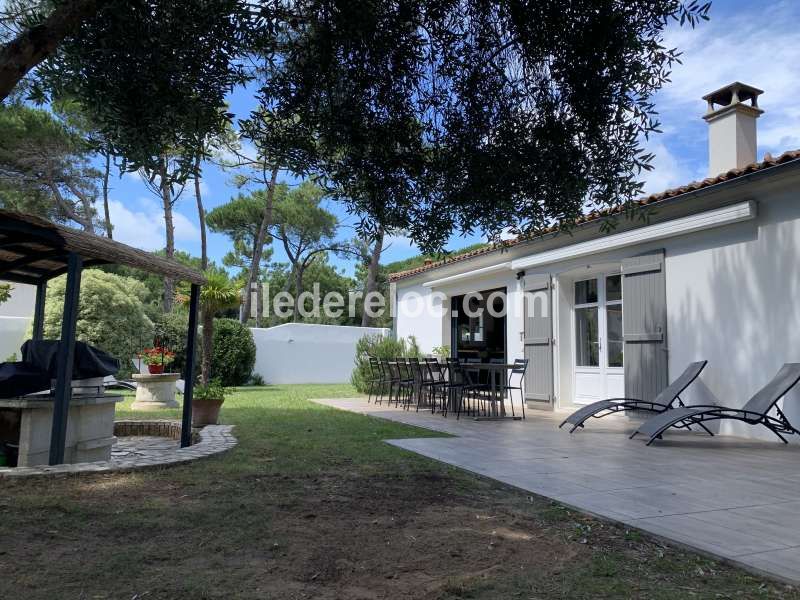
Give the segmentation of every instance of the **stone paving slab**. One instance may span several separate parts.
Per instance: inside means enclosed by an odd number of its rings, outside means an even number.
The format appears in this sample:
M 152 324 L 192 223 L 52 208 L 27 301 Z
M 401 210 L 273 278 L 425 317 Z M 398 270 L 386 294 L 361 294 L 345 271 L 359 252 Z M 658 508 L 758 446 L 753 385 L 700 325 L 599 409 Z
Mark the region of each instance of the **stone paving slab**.
M 557 427 L 566 414 L 529 411 L 526 421 L 478 421 L 433 415 L 427 411 L 415 412 L 367 403 L 365 399 L 315 400 L 325 405 L 458 436 L 386 440 L 394 445 L 546 497 L 601 518 L 611 520 L 792 584 L 800 584 L 800 443 L 788 445 L 726 436 L 709 437 L 688 432 L 671 432 L 665 439 L 647 448 L 642 441 L 627 439 L 637 422 L 623 418 L 608 418 L 588 423 L 586 429 L 571 435 Z
M 75 475 L 85 473 L 123 472 L 164 467 L 189 462 L 224 452 L 234 447 L 238 443 L 232 432 L 233 425 L 209 425 L 199 431 L 197 442 L 186 448 L 181 448 L 178 441 L 166 437 L 148 436 L 129 436 L 119 437 L 117 444 L 113 447 L 111 460 L 86 463 L 67 464 L 54 466 L 21 467 L 13 468 L 0 466 L 0 479 L 9 478 Z

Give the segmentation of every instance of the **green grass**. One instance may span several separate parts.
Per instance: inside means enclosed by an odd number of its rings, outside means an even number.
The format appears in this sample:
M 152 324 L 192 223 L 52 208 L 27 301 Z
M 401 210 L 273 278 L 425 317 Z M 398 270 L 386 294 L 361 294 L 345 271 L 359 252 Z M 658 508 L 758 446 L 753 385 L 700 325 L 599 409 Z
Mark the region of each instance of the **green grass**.
M 428 598 L 432 599 L 563 598 L 800 598 L 796 591 L 691 553 L 663 546 L 638 533 L 596 521 L 558 505 L 385 444 L 386 438 L 429 437 L 437 433 L 320 406 L 308 398 L 354 396 L 349 385 L 237 388 L 223 406 L 222 422 L 234 424 L 239 446 L 225 455 L 166 470 L 2 483 L 0 490 L 0 598 L 324 598 Z M 130 410 L 130 396 L 119 407 L 118 418 L 179 418 L 178 410 L 141 414 Z

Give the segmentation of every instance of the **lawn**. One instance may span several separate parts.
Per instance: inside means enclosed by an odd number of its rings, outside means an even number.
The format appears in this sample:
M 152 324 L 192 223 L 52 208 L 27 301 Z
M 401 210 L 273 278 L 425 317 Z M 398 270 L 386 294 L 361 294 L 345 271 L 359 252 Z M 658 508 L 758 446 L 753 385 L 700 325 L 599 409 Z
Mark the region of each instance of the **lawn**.
M 2 482 L 0 492 L 0 598 L 112 598 L 137 599 L 214 598 L 429 599 L 566 598 L 800 598 L 796 590 L 576 513 L 547 501 L 384 444 L 384 438 L 432 436 L 436 433 L 319 406 L 308 398 L 353 396 L 350 386 L 306 386 L 241 387 L 225 403 L 221 420 L 234 425 L 240 444 L 228 454 L 177 468 L 130 474 L 100 475 L 36 481 Z M 120 407 L 119 418 L 152 417 L 129 411 L 129 400 Z M 166 411 L 158 416 L 178 417 L 177 411 Z

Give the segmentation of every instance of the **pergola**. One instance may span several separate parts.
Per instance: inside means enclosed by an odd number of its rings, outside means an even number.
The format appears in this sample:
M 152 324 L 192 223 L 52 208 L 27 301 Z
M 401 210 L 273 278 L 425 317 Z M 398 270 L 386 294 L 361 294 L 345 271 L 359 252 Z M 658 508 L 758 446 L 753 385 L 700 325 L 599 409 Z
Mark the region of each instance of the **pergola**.
M 42 340 L 43 334 L 44 308 L 48 281 L 66 273 L 67 278 L 54 398 L 54 409 L 49 460 L 50 465 L 61 464 L 64 458 L 69 404 L 72 396 L 71 376 L 72 378 L 81 275 L 84 267 L 108 264 L 119 264 L 191 283 L 187 353 L 182 421 L 181 446 L 185 447 L 191 444 L 192 405 L 199 291 L 206 280 L 202 274 L 181 264 L 103 237 L 58 225 L 37 217 L 0 209 L 0 280 L 37 286 L 33 325 L 33 340 Z

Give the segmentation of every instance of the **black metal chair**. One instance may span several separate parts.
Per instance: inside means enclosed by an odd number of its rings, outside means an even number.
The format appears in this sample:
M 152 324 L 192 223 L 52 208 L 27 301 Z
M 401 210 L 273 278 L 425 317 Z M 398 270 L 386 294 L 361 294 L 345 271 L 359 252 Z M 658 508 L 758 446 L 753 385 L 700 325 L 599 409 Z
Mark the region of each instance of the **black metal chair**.
M 408 409 L 413 398 L 414 394 L 414 378 L 406 358 L 399 357 L 394 360 L 397 368 L 397 374 L 399 378 L 398 383 L 398 395 L 396 399 L 396 406 L 398 406 L 398 400 L 402 398 L 403 409 Z
M 425 362 L 428 372 L 428 380 L 430 381 L 431 401 L 431 412 L 435 414 L 437 407 L 437 400 L 441 399 L 440 410 L 446 414 L 447 390 L 447 379 L 442 365 L 437 358 L 427 357 Z
M 473 382 L 469 374 L 460 361 L 456 358 L 447 358 L 449 397 L 456 398 L 455 402 L 457 418 L 458 420 L 462 411 L 466 406 L 465 413 L 475 415 L 477 410 L 477 406 L 479 399 L 479 393 L 487 388 L 485 385 Z
M 388 390 L 390 377 L 387 361 L 375 359 L 378 371 L 378 393 L 375 395 L 374 400 L 375 404 L 382 404 L 384 398 Z
M 419 359 L 413 357 L 408 359 L 408 367 L 414 380 L 414 386 L 416 393 L 416 409 L 418 413 L 420 407 L 426 400 L 431 406 L 435 400 L 433 400 L 434 389 L 436 382 L 426 376 L 427 368 L 424 368 Z
M 386 375 L 386 381 L 388 393 L 387 404 L 391 404 L 395 386 L 399 387 L 400 379 L 399 372 L 396 365 L 387 359 L 381 359 L 380 363 L 383 371 Z
M 375 390 L 375 387 L 380 385 L 382 383 L 380 365 L 379 361 L 375 358 L 370 356 L 368 357 L 369 377 L 367 384 L 368 384 L 368 404 L 372 399 L 372 395 Z M 376 402 L 377 404 L 377 397 Z
M 513 418 L 515 415 L 513 403 L 513 391 L 519 391 L 522 410 L 522 418 L 525 419 L 525 401 L 523 389 L 523 385 L 529 362 L 529 359 L 515 359 L 513 368 L 510 371 L 506 383 L 500 387 L 504 398 L 507 391 L 508 393 Z M 515 385 L 514 381 L 515 377 L 519 378 Z

